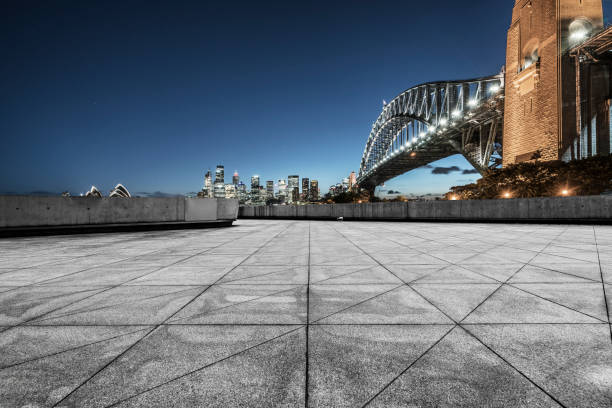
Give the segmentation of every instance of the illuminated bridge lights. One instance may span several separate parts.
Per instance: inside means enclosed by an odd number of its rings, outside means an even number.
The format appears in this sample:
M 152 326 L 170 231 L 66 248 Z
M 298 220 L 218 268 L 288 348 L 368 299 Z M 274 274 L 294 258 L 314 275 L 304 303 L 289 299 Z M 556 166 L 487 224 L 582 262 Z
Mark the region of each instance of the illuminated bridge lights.
M 365 147 L 360 168 L 358 182 L 361 186 L 372 187 L 423 164 L 458 153 L 462 154 L 480 171 L 484 171 L 488 166 L 501 125 L 504 99 L 499 97 L 503 90 L 503 73 L 494 76 L 464 81 L 436 82 L 419 85 L 404 92 L 384 106 L 377 120 L 373 122 L 372 128 Z M 410 163 L 402 161 L 406 156 L 415 157 L 414 148 L 425 154 L 419 154 L 420 160 Z

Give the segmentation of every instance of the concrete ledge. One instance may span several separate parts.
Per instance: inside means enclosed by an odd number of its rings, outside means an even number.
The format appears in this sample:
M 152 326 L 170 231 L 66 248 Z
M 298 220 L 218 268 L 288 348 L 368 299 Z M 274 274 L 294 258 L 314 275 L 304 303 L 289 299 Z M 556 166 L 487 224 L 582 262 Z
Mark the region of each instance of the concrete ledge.
M 168 198 L 125 198 L 57 197 L 7 196 L 0 196 L 0 236 L 20 234 L 41 234 L 46 230 L 55 233 L 62 231 L 82 231 L 86 232 L 128 230 L 183 228 L 194 228 L 210 226 L 206 223 L 230 224 L 238 217 L 238 201 L 227 199 L 213 199 L 174 197 Z
M 380 220 L 471 222 L 543 222 L 566 223 L 612 223 L 612 196 L 587 196 L 583 197 L 564 197 L 519 199 L 456 201 L 440 201 L 393 203 L 340 204 L 296 206 L 240 207 L 239 218 L 301 219 L 334 220 L 342 216 L 345 220 Z

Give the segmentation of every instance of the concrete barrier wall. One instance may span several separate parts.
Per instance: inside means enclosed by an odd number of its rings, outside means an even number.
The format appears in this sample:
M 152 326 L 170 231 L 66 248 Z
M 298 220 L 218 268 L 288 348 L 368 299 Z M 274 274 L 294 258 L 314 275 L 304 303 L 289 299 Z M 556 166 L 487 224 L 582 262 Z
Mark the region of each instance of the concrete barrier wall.
M 335 219 L 342 217 L 347 220 L 389 220 L 492 221 L 548 221 L 552 220 L 585 221 L 612 221 L 612 196 L 587 196 L 583 197 L 564 197 L 521 199 L 485 200 L 434 201 L 351 204 L 335 204 L 325 205 L 240 207 L 239 218 L 281 218 L 304 219 Z
M 136 223 L 152 223 L 197 221 L 232 220 L 237 219 L 238 211 L 238 200 L 189 198 L 180 197 L 160 198 L 123 198 L 57 197 L 9 196 L 0 196 L 0 228 L 5 227 L 69 226 L 82 225 Z

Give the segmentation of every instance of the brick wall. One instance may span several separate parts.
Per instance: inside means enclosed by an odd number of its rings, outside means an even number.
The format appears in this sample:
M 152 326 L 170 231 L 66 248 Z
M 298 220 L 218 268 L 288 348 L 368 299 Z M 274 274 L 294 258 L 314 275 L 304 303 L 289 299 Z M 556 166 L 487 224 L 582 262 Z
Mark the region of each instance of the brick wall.
M 503 155 L 504 165 L 530 160 L 536 151 L 540 160 L 555 160 L 560 158 L 566 146 L 570 144 L 576 129 L 575 78 L 573 60 L 567 56 L 562 56 L 569 46 L 568 33 L 570 23 L 577 18 L 588 18 L 596 27 L 603 23 L 602 0 L 517 0 L 513 12 L 512 22 L 508 32 L 507 43 L 505 116 L 503 144 Z M 534 49 L 538 50 L 539 62 L 533 64 L 528 67 L 524 66 L 525 58 Z M 562 88 L 558 87 L 561 80 Z

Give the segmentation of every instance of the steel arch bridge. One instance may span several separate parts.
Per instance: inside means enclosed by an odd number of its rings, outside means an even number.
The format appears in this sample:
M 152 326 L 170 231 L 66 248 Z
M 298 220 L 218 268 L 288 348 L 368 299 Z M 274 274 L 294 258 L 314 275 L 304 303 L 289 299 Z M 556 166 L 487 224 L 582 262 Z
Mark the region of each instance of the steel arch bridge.
M 504 101 L 504 71 L 499 74 L 489 77 L 460 81 L 435 82 L 419 85 L 405 91 L 383 107 L 382 112 L 374 123 L 365 147 L 357 181 L 360 187 L 373 191 L 375 187 L 399 175 L 437 160 L 460 153 L 482 174 L 489 168 L 500 164 Z

